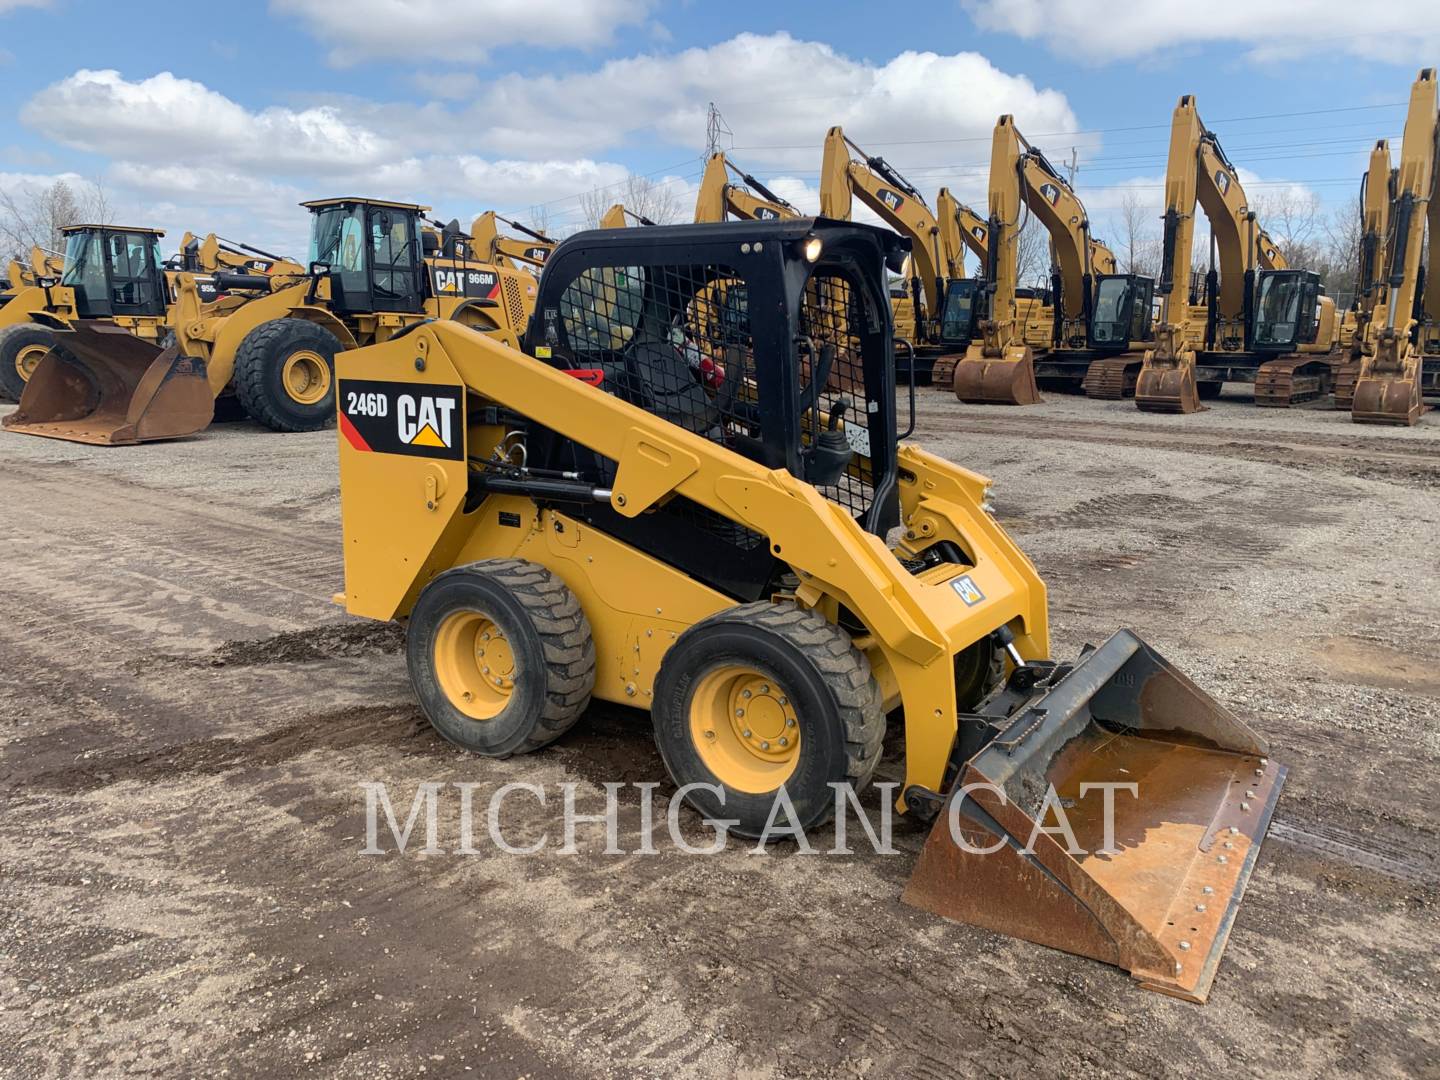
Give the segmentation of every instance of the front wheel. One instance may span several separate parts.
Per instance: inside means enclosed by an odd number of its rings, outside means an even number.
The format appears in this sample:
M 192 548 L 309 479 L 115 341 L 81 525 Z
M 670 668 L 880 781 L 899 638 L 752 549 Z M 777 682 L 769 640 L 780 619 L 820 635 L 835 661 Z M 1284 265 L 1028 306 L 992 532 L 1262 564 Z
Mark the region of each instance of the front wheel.
M 0 398 L 9 401 L 18 401 L 31 375 L 41 359 L 56 345 L 57 337 L 53 330 L 31 323 L 21 323 L 0 329 Z
M 317 431 L 325 427 L 335 415 L 334 358 L 342 344 L 329 329 L 299 318 L 287 318 L 268 321 L 248 333 L 236 351 L 234 376 L 235 394 L 251 418 L 271 430 L 285 432 Z
M 751 838 L 763 832 L 781 787 L 785 789 L 800 825 L 806 829 L 824 822 L 834 809 L 837 783 L 861 790 L 867 784 L 879 760 L 885 725 L 882 697 L 867 660 L 844 632 L 813 611 L 762 601 L 727 609 L 689 628 L 664 657 L 656 682 L 652 717 L 657 745 L 676 785 L 698 784 L 716 785 L 724 795 L 700 788 L 687 793 L 688 800 L 707 818 L 737 820 L 731 831 Z M 776 825 L 790 824 L 781 813 Z

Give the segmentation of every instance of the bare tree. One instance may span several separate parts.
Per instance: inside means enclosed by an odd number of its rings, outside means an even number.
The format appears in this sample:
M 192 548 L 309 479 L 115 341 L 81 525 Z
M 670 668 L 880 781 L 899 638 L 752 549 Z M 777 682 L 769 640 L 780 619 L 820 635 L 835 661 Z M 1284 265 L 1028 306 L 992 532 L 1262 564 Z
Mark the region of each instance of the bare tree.
M 61 230 L 67 226 L 84 223 L 108 224 L 111 218 L 111 208 L 103 187 L 95 181 L 73 185 L 62 178 L 45 186 L 19 185 L 0 192 L 0 252 L 6 258 L 26 258 L 32 246 L 54 251 L 63 250 L 64 242 Z
M 1127 190 L 1121 199 L 1118 221 L 1120 232 L 1115 252 L 1120 272 L 1155 277 L 1159 274 L 1161 258 L 1161 242 L 1156 222 L 1158 218 L 1152 206 L 1147 205 L 1139 192 Z
M 1053 262 L 1048 232 L 1037 218 L 1029 215 L 1023 224 L 1017 237 L 1016 254 L 1016 285 L 1022 287 L 1046 288 L 1050 283 L 1050 268 Z
M 529 228 L 548 236 L 553 236 L 552 229 L 552 215 L 549 207 L 544 204 L 538 204 L 530 207 L 527 224 Z
M 633 214 L 658 224 L 672 224 L 686 217 L 682 199 L 675 180 L 657 181 L 647 177 L 632 174 L 621 184 L 592 190 L 581 195 L 580 202 L 587 228 L 597 227 L 605 211 L 616 202 L 620 202 Z

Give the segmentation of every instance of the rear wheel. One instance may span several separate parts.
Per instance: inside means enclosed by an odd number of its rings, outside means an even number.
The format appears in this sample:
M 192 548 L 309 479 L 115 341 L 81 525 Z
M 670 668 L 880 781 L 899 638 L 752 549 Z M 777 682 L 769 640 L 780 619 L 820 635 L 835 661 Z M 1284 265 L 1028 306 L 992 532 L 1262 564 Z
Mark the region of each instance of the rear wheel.
M 0 329 L 0 396 L 9 401 L 18 401 L 36 366 L 58 340 L 53 330 L 31 323 L 22 323 Z
M 412 684 L 428 719 L 446 739 L 466 749 L 489 756 L 504 757 L 541 748 L 571 728 L 588 706 L 595 680 L 595 651 L 590 627 L 572 591 L 546 568 L 523 559 L 486 560 L 446 571 L 424 588 L 413 610 L 407 632 L 407 658 Z
M 313 431 L 324 428 L 334 416 L 334 355 L 342 349 L 338 338 L 326 328 L 296 317 L 266 322 L 248 333 L 236 351 L 234 382 L 236 395 L 251 418 L 272 430 L 288 432 Z
M 732 831 L 745 837 L 761 834 L 780 788 L 786 789 L 801 827 L 809 828 L 827 820 L 834 808 L 836 782 L 862 790 L 879 761 L 885 723 L 881 694 L 867 660 L 845 633 L 815 612 L 762 601 L 729 609 L 690 627 L 666 654 L 656 682 L 652 715 L 658 747 L 676 785 L 703 783 L 723 788 L 723 798 L 703 789 L 687 793 L 688 801 L 709 818 L 738 820 Z M 776 824 L 788 824 L 782 813 Z

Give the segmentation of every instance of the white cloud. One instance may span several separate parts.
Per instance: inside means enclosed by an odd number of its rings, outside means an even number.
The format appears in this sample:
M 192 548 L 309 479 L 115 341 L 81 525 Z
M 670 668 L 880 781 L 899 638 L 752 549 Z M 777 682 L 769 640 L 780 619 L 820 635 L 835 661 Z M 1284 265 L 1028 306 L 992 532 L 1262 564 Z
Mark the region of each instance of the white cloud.
M 838 122 L 861 145 L 905 169 L 928 198 L 946 182 L 967 200 L 982 200 L 992 125 L 1001 112 L 1013 113 L 1026 133 L 1074 132 L 1079 125 L 1063 94 L 1000 70 L 978 54 L 903 53 L 883 63 L 852 59 L 824 44 L 778 35 L 743 34 L 711 47 L 645 54 L 579 71 L 528 77 L 457 72 L 449 85 L 461 100 L 418 105 L 339 96 L 253 109 L 200 82 L 165 72 L 136 80 L 114 70 L 81 70 L 39 91 L 20 109 L 22 122 L 55 143 L 107 159 L 115 195 L 146 211 L 151 205 L 225 212 L 245 205 L 278 230 L 291 219 L 297 236 L 306 228 L 297 198 L 356 193 L 432 203 L 445 218 L 487 208 L 517 211 L 543 203 L 563 223 L 579 222 L 579 192 L 622 183 L 628 170 L 614 159 L 637 145 L 671 167 L 664 180 L 693 199 L 709 101 L 718 102 L 736 136 L 736 158 L 759 177 L 777 177 L 777 190 L 803 208 L 813 210 L 824 132 Z
M 22 8 L 48 8 L 52 0 L 0 0 L 0 15 Z
M 1158 50 L 1188 45 L 1235 44 L 1254 61 L 1274 61 L 1317 51 L 1345 53 L 1392 62 L 1431 62 L 1440 48 L 1440 30 L 1434 0 L 1390 0 L 1381 4 L 1365 4 L 1347 0 L 1288 0 L 1284 3 L 1249 0 L 1210 0 L 1200 8 L 1183 0 L 1148 0 L 1142 3 L 1118 4 L 1111 0 L 960 0 L 981 27 L 1044 41 L 1056 52 L 1070 58 L 1103 62 L 1155 57 Z
M 1079 126 L 1063 94 L 1002 71 L 976 53 L 904 52 L 882 65 L 847 57 L 824 43 L 798 40 L 785 33 L 762 35 L 745 33 L 713 46 L 613 60 L 590 72 L 538 76 L 506 75 L 491 83 L 464 122 L 483 144 L 503 152 L 523 154 L 558 144 L 588 152 L 658 137 L 677 146 L 703 146 L 708 102 L 717 102 L 740 145 L 768 147 L 744 150 L 746 162 L 818 170 L 823 135 L 831 125 L 842 124 L 857 140 L 912 141 L 898 157 L 924 164 L 974 156 L 977 147 L 987 151 L 991 128 L 1001 112 L 1014 113 L 1022 129 L 1070 131 Z
M 546 48 L 587 48 L 610 43 L 617 29 L 646 22 L 654 0 L 398 0 L 271 0 L 271 12 L 299 17 L 319 39 L 331 45 L 329 60 L 340 67 L 368 59 L 388 59 L 402 64 L 419 57 L 424 63 L 477 62 L 498 46 L 519 45 Z

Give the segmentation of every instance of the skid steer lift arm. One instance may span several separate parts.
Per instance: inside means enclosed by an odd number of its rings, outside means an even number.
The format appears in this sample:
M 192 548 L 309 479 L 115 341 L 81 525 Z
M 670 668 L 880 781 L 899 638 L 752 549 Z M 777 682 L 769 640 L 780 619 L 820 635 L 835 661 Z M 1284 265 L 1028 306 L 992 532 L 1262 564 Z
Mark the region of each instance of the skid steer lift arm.
M 346 608 L 358 616 L 406 620 L 411 678 L 426 714 L 445 737 L 480 754 L 503 755 L 541 748 L 578 720 L 591 696 L 648 709 L 665 768 L 703 814 L 730 817 L 740 835 L 759 835 L 781 789 L 804 827 L 824 821 L 835 805 L 831 783 L 863 788 L 879 759 L 887 713 L 904 718 L 905 774 L 900 810 L 934 825 L 904 899 L 924 909 L 1115 963 L 1151 987 L 1199 1001 L 1206 995 L 1283 777 L 1253 733 L 1126 630 L 1071 663 L 1050 662 L 1044 583 L 987 508 L 985 479 L 897 440 L 892 324 L 883 269 L 904 247 L 893 233 L 823 218 L 583 232 L 562 242 L 548 261 L 522 351 L 442 320 L 339 358 L 339 437 Z M 1069 807 L 1076 846 L 1037 829 L 1057 805 Z M 1092 787 L 1131 783 L 1108 818 Z

